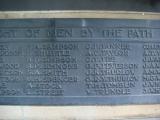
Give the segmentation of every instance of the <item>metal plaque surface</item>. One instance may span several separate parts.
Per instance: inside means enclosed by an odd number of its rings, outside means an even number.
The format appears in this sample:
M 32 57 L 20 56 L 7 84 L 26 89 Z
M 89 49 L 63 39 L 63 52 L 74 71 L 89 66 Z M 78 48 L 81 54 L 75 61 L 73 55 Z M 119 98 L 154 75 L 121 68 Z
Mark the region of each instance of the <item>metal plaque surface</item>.
M 142 104 L 160 103 L 160 20 L 154 20 L 104 19 L 20 19 L 16 19 L 14 20 L 0 20 L 0 104 L 19 105 L 91 105 Z

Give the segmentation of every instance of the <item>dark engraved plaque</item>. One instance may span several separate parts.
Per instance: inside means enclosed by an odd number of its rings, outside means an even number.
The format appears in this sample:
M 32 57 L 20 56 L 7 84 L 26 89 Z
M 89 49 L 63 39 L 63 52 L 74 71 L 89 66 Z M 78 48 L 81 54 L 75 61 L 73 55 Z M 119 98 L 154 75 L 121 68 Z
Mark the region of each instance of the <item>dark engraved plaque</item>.
M 160 20 L 148 20 L 96 19 L 29 19 L 17 20 L 0 20 L 0 104 L 19 105 L 86 105 L 129 104 L 147 104 L 160 103 Z

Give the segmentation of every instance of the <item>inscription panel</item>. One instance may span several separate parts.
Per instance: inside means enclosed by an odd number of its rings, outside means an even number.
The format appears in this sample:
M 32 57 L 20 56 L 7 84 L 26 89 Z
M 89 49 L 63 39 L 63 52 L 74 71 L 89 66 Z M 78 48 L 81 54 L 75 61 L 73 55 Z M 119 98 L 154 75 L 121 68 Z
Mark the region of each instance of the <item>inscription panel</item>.
M 24 20 L 0 20 L 0 104 L 44 105 L 79 105 L 124 104 L 143 104 L 160 103 L 160 21 L 152 20 L 125 20 L 103 19 L 28 19 Z

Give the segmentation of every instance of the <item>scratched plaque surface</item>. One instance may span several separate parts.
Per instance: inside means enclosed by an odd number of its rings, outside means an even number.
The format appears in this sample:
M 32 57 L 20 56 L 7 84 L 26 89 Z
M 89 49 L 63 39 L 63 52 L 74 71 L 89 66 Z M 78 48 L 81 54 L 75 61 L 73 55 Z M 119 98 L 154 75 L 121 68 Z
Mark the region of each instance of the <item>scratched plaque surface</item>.
M 19 105 L 77 105 L 128 104 L 143 104 L 160 103 L 160 21 L 156 20 L 140 20 L 90 19 L 24 19 L 18 20 L 0 20 L 0 104 Z

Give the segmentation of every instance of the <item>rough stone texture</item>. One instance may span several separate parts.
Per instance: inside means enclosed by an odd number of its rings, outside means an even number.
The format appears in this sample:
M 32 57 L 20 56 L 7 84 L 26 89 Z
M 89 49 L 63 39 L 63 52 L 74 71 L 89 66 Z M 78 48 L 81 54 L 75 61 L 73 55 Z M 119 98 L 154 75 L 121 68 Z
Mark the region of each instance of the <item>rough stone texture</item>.
M 1 106 L 0 109 L 0 118 L 3 119 L 29 120 L 103 120 L 114 119 L 112 120 L 119 119 L 130 119 L 137 118 L 135 119 L 145 118 L 160 117 L 160 105 L 131 105 L 133 106 L 128 105 L 126 106 L 56 106 L 58 107 L 52 106 L 27 106 Z

